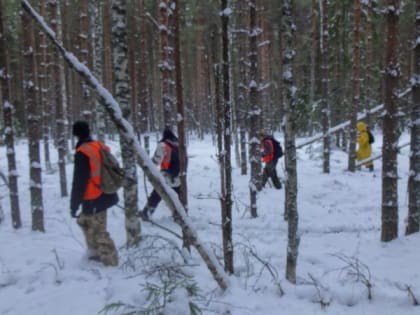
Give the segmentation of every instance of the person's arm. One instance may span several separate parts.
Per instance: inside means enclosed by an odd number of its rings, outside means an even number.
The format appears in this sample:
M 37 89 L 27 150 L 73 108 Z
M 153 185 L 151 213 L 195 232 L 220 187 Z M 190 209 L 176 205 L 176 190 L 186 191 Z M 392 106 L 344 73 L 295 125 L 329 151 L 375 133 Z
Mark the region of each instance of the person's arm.
M 262 153 L 261 151 L 262 157 L 263 159 L 269 156 L 272 152 L 272 150 L 270 144 L 268 140 L 264 140 L 262 144 L 261 149 Z
M 72 186 L 70 207 L 72 214 L 76 213 L 79 207 L 82 202 L 84 193 L 85 193 L 87 185 L 90 175 L 90 170 L 89 159 L 86 155 L 81 152 L 77 152 L 75 155 L 75 160 L 73 180 Z
M 359 140 L 359 145 L 361 146 L 365 146 L 369 144 L 369 137 L 367 131 L 363 131 L 360 135 Z
M 165 153 L 165 149 L 164 144 L 163 142 L 159 142 L 157 147 L 152 158 L 153 164 L 154 162 L 157 166 L 158 165 L 163 161 Z

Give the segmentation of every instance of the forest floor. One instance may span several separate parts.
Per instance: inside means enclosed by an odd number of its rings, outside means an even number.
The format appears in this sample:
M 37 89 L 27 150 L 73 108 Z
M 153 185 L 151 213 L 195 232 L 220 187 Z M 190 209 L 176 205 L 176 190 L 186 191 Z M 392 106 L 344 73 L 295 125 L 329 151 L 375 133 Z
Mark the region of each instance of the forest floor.
M 108 213 L 108 228 L 119 249 L 120 263 L 119 267 L 105 267 L 86 258 L 83 236 L 75 221 L 70 217 L 69 198 L 60 196 L 58 172 L 43 172 L 43 189 L 45 217 L 45 233 L 31 231 L 28 152 L 26 140 L 17 141 L 16 148 L 19 177 L 19 195 L 23 226 L 17 230 L 12 229 L 7 188 L 0 188 L 0 202 L 4 215 L 0 228 L 0 314 L 63 315 L 95 315 L 102 311 L 108 314 L 123 314 L 133 310 L 154 310 L 149 314 L 190 314 L 191 309 L 203 314 L 260 315 L 324 314 L 343 315 L 351 314 L 412 315 L 420 313 L 420 307 L 413 305 L 414 298 L 420 299 L 420 232 L 408 237 L 404 235 L 408 203 L 407 187 L 409 147 L 402 149 L 399 155 L 399 237 L 392 242 L 384 243 L 380 241 L 381 215 L 381 162 L 376 160 L 374 173 L 363 169 L 355 173 L 347 172 L 347 154 L 338 149 L 333 150 L 331 158 L 331 174 L 322 174 L 321 147 L 319 143 L 298 150 L 298 201 L 300 241 L 296 285 L 289 284 L 285 278 L 287 242 L 287 223 L 283 218 L 284 190 L 267 187 L 258 195 L 258 217 L 253 219 L 249 212 L 248 176 L 240 176 L 240 169 L 233 164 L 233 236 L 235 274 L 229 277 L 229 290 L 222 292 L 196 251 L 192 249 L 191 256 L 180 249 L 180 239 L 148 222 L 142 222 L 142 241 L 137 249 L 125 248 L 126 235 L 123 210 L 115 206 Z M 221 220 L 219 193 L 220 179 L 215 149 L 209 136 L 204 142 L 190 137 L 189 142 L 188 196 L 189 214 L 198 235 L 223 263 Z M 174 223 L 166 205 L 161 203 L 153 216 L 153 220 L 179 234 L 181 229 Z M 152 189 L 139 170 L 139 209 L 144 206 L 146 195 Z M 5 147 L 0 147 L 0 170 L 7 171 Z M 382 136 L 375 133 L 374 153 L 380 153 Z M 67 166 L 68 187 L 71 187 L 73 165 L 70 160 Z M 279 174 L 284 180 L 284 160 L 280 159 L 277 169 Z M 118 154 L 119 144 L 110 142 L 111 147 Z M 404 133 L 400 143 L 406 142 L 409 136 Z

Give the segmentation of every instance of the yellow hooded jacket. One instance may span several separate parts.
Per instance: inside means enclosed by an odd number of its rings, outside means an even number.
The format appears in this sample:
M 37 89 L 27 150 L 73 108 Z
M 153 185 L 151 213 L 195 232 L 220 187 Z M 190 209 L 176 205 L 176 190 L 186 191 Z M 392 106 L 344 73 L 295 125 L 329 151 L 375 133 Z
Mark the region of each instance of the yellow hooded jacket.
M 359 133 L 359 135 L 357 141 L 358 146 L 357 155 L 357 160 L 360 161 L 366 159 L 370 157 L 372 152 L 371 145 L 369 142 L 369 136 L 368 136 L 366 124 L 364 122 L 360 122 L 358 123 L 357 124 L 357 129 Z M 370 163 L 366 163 L 368 164 L 372 164 L 371 161 Z

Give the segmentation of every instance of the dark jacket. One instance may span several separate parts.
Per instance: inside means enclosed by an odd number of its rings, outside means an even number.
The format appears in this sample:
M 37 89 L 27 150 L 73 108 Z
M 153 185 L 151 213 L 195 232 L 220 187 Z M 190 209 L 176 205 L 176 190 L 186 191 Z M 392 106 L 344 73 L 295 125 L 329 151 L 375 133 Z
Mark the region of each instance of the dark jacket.
M 89 157 L 82 152 L 76 151 L 74 162 L 74 171 L 71 195 L 70 209 L 74 215 L 77 211 L 81 203 L 82 205 L 82 212 L 85 214 L 91 214 L 103 211 L 112 206 L 118 203 L 119 199 L 117 194 L 101 194 L 98 198 L 91 200 L 83 200 L 83 196 L 85 192 L 90 174 Z M 76 146 L 76 149 L 80 147 L 83 143 L 94 141 L 90 137 L 79 140 Z

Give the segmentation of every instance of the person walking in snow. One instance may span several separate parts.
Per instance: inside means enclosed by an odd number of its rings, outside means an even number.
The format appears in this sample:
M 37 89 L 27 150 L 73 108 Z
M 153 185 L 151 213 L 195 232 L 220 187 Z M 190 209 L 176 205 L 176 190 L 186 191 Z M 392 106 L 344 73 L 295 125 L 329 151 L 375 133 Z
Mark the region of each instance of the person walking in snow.
M 275 140 L 273 136 L 269 135 L 265 130 L 260 130 L 261 144 L 261 149 L 262 159 L 265 164 L 263 171 L 262 178 L 261 189 L 264 187 L 268 180 L 268 178 L 271 178 L 273 184 L 276 189 L 281 189 L 282 185 L 278 177 L 276 169 L 277 163 L 279 158 L 283 155 L 281 147 L 279 143 Z
M 165 183 L 171 187 L 179 196 L 181 191 L 181 180 L 179 175 L 180 171 L 178 139 L 169 128 L 165 128 L 163 132 L 162 138 L 159 142 L 152 158 L 153 163 L 160 165 L 160 170 L 165 180 Z M 141 212 L 140 210 L 137 215 L 141 217 L 143 220 L 147 221 L 154 212 L 162 198 L 156 190 L 153 190 L 147 200 L 147 203 Z
M 102 262 L 105 266 L 114 266 L 118 265 L 118 254 L 114 243 L 106 229 L 107 214 L 106 210 L 119 202 L 117 193 L 110 194 L 106 194 L 101 191 L 99 187 L 100 180 L 99 165 L 101 161 L 99 150 L 100 144 L 96 141 L 92 140 L 88 123 L 83 121 L 78 121 L 73 124 L 73 135 L 78 138 L 74 160 L 74 171 L 70 205 L 72 217 L 77 218 L 77 222 L 84 234 L 88 250 L 88 258 Z M 80 205 L 82 206 L 80 215 L 78 212 Z
M 367 127 L 365 123 L 363 122 L 358 122 L 357 125 L 358 135 L 357 142 L 358 148 L 356 153 L 357 161 L 361 161 L 366 159 L 370 157 L 372 152 L 371 144 L 369 140 L 369 136 Z M 372 160 L 368 162 L 363 165 L 368 168 L 371 172 L 374 169 Z

